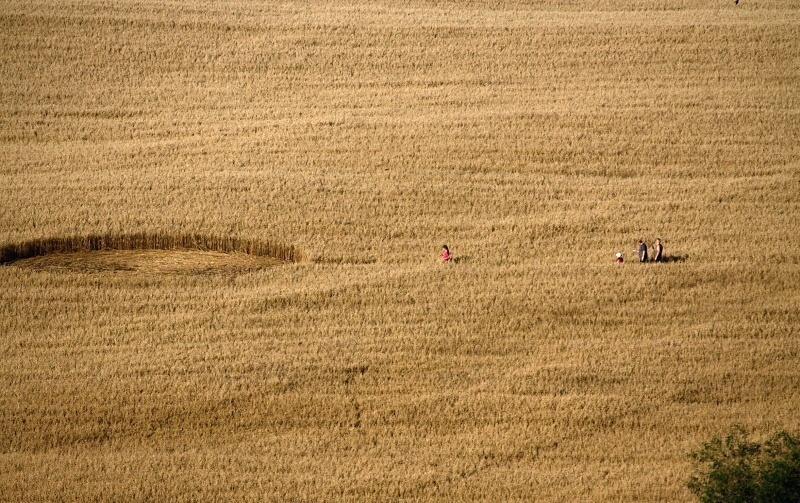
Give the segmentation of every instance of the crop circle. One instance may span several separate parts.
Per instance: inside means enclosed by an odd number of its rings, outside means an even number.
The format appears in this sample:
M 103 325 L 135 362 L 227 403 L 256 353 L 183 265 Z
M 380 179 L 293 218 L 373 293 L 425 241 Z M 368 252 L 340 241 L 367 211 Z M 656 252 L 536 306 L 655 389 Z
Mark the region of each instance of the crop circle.
M 0 264 L 12 264 L 20 268 L 65 270 L 87 272 L 125 271 L 158 272 L 201 272 L 251 270 L 300 261 L 303 257 L 295 247 L 272 242 L 229 237 L 222 237 L 194 234 L 128 234 L 124 235 L 96 235 L 48 238 L 7 245 L 0 247 Z

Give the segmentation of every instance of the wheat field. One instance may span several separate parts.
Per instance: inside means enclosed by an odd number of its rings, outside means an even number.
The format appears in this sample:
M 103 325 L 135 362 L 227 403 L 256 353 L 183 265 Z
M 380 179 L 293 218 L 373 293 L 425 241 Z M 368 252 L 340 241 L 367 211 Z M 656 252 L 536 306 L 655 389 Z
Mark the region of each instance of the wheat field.
M 298 261 L 258 260 L 233 249 L 111 250 L 50 253 L 0 265 L 0 501 L 690 501 L 688 452 L 738 423 L 760 439 L 779 429 L 800 430 L 800 3 L 788 0 L 691 0 L 487 1 L 3 0 L 0 11 L 0 247 L 73 242 L 81 236 L 212 236 L 297 250 Z M 638 239 L 665 242 L 666 263 L 637 264 L 633 250 Z M 440 264 L 436 255 L 445 242 L 455 254 L 454 263 Z

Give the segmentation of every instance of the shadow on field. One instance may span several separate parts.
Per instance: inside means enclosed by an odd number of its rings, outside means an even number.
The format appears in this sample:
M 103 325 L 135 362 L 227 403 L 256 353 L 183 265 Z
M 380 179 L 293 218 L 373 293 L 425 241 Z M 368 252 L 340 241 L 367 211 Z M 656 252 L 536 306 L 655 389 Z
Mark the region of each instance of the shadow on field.
M 319 257 L 312 260 L 314 263 L 321 264 L 335 264 L 356 265 L 373 264 L 377 263 L 377 257 Z
M 665 263 L 682 263 L 687 261 L 688 259 L 688 255 L 667 255 L 663 257 L 662 262 Z

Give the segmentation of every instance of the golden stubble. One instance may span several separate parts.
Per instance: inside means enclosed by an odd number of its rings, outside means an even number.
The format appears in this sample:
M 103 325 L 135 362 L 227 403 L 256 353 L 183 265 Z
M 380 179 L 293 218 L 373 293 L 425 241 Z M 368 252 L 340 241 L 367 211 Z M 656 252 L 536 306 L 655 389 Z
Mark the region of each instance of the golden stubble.
M 743 2 L 628 2 L 579 3 L 467 2 L 176 3 L 5 2 L 0 11 L 0 244 L 84 235 L 203 234 L 286 244 L 304 252 L 304 261 L 265 267 L 203 265 L 202 258 L 79 254 L 55 264 L 45 254 L 34 267 L 0 265 L 0 500 L 364 500 L 689 501 L 687 452 L 738 422 L 762 436 L 780 428 L 798 429 L 800 255 L 792 242 L 800 208 L 798 86 L 800 14 L 791 2 Z M 637 239 L 665 241 L 667 264 L 636 264 L 633 251 Z M 442 243 L 454 250 L 455 264 L 436 263 Z M 627 263 L 612 263 L 619 250 Z

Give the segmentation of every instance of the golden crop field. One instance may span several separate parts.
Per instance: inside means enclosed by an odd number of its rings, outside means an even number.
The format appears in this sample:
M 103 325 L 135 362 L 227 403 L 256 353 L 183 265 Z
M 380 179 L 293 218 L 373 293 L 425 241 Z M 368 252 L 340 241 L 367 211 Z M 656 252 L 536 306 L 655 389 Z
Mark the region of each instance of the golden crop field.
M 0 249 L 58 251 L 0 265 L 0 501 L 691 501 L 689 452 L 738 423 L 760 440 L 779 429 L 800 430 L 800 23 L 800 4 L 793 0 L 572 0 L 399 1 L 5 0 L 0 4 Z M 637 264 L 633 250 L 638 239 L 665 242 L 666 263 Z M 249 254 L 260 242 L 298 251 L 289 261 Z M 143 236 L 158 244 L 137 249 L 107 245 L 119 236 Z M 195 242 L 250 245 L 172 246 L 158 236 L 195 236 Z M 454 263 L 437 262 L 443 243 L 454 252 Z M 70 248 L 36 248 L 43 243 L 73 243 Z M 80 248 L 92 235 L 98 251 Z

